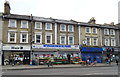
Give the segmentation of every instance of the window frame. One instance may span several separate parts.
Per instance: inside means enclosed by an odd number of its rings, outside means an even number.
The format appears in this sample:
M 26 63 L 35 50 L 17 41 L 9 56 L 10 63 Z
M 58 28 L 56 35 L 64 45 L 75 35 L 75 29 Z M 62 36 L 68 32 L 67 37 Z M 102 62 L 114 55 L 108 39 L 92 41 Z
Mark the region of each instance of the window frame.
M 36 35 L 40 35 L 40 40 L 39 44 L 42 44 L 42 33 L 35 33 L 35 43 L 39 43 L 37 41 Z
M 105 35 L 109 35 L 109 29 L 104 29 L 104 33 Z M 107 34 L 106 32 L 107 30 Z
M 52 30 L 52 24 L 53 23 L 45 23 L 45 30 Z M 47 29 L 47 24 L 51 24 L 50 25 L 51 28 L 49 29 Z
M 105 40 L 105 46 L 110 46 L 110 41 L 107 37 Z M 108 40 L 108 45 L 106 44 L 106 40 Z
M 8 43 L 16 43 L 16 39 L 17 33 L 15 32 L 10 31 L 9 33 L 8 31 Z M 10 33 L 14 33 L 15 35 L 14 34 L 15 38 L 14 36 L 14 42 L 11 42 L 10 39 Z
M 74 25 L 68 25 L 68 31 L 70 32 L 74 32 Z M 70 31 L 70 26 L 72 26 L 72 31 Z
M 92 33 L 94 34 L 97 34 L 97 28 L 93 28 L 92 29 Z M 95 29 L 95 33 L 94 33 L 94 29 Z
M 66 44 L 66 36 L 65 35 L 61 35 L 60 38 L 60 44 Z M 65 38 L 64 43 L 62 43 L 61 37 L 64 37 Z
M 42 29 L 42 22 L 35 22 L 35 29 Z M 37 23 L 40 23 L 39 27 L 40 25 L 40 28 L 37 28 Z
M 20 43 L 28 43 L 28 32 L 21 32 L 20 35 Z M 26 42 L 22 42 L 22 38 L 23 40 L 22 35 L 22 34 L 26 34 Z
M 21 27 L 19 28 L 28 28 L 28 21 L 24 20 L 21 20 Z M 23 23 L 22 25 L 23 22 L 27 22 L 26 27 L 23 27 Z
M 115 35 L 115 30 L 114 29 L 110 29 L 110 35 Z
M 88 37 L 84 38 L 86 39 L 86 45 L 90 46 L 88 45 L 91 45 L 91 44 L 91 38 L 89 37 Z M 88 38 L 90 39 L 89 41 L 89 44 L 88 44 L 87 39 Z
M 17 20 L 13 19 L 9 19 L 9 22 L 8 27 L 15 28 L 17 27 Z M 14 27 L 11 26 L 11 21 L 12 21 L 16 22 L 14 23 Z
M 66 24 L 60 24 L 60 31 L 66 31 Z M 64 25 L 64 30 L 62 30 L 62 26 Z
M 45 37 L 45 44 L 52 44 L 52 34 L 46 34 Z M 47 43 L 47 36 L 50 36 L 51 37 L 50 42 L 51 43 Z
M 116 46 L 116 39 L 115 38 L 111 38 L 111 46 Z M 113 41 L 114 39 L 114 43 L 113 45 Z
M 90 27 L 86 27 L 85 31 L 86 29 L 86 33 L 91 33 L 91 28 Z M 87 32 L 87 28 L 89 28 L 89 32 Z
M 94 38 L 93 39 L 93 46 L 98 46 L 98 38 Z M 97 44 L 94 43 L 95 41 L 94 39 L 96 39 L 96 43 Z
M 75 36 L 68 36 L 68 43 L 69 45 L 74 45 L 74 37 Z M 69 38 L 72 37 L 73 39 L 72 41 L 73 43 L 71 44 Z

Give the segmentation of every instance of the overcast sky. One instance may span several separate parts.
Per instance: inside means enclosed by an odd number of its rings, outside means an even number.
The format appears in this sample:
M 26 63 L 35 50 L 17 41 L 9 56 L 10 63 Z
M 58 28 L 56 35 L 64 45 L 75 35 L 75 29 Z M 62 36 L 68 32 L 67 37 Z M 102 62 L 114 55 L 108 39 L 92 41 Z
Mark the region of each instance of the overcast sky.
M 88 22 L 91 17 L 95 17 L 97 25 L 98 24 L 99 24 L 115 22 L 116 25 L 118 22 L 118 4 L 119 0 L 6 0 L 9 1 L 11 8 L 11 13 L 13 14 L 17 14 L 28 15 L 33 14 L 33 16 L 45 17 L 49 18 L 50 17 L 60 19 L 70 20 L 71 19 L 82 22 Z M 0 0 L 0 12 L 3 12 L 4 7 L 3 3 L 4 5 L 5 0 Z

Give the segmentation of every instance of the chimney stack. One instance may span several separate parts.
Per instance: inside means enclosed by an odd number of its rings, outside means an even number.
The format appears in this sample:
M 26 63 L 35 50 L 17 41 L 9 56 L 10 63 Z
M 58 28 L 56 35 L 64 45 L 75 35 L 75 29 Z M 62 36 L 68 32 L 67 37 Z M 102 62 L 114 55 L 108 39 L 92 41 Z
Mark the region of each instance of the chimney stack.
M 8 1 L 5 1 L 4 6 L 4 14 L 10 14 L 10 9 L 11 11 L 10 5 Z
M 88 23 L 93 24 L 97 23 L 96 22 L 95 18 L 93 16 L 89 21 Z

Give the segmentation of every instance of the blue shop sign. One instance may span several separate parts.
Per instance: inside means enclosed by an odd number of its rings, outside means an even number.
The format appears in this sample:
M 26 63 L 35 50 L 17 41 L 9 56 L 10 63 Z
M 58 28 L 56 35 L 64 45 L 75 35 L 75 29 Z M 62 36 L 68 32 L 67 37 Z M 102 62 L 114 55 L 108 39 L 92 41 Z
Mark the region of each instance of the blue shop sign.
M 84 52 L 102 52 L 103 50 L 103 48 L 99 48 L 87 47 L 82 47 L 81 51 Z
M 60 47 L 67 48 L 71 48 L 71 45 L 43 45 L 43 47 Z

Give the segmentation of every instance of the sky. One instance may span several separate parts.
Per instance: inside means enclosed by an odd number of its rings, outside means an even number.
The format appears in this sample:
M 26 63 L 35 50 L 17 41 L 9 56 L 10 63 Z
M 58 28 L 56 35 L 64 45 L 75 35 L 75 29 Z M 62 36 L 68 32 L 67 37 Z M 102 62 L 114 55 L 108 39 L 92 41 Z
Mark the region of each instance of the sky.
M 96 23 L 99 24 L 109 23 L 114 22 L 116 25 L 118 22 L 118 3 L 120 0 L 6 0 L 9 1 L 11 8 L 11 13 L 14 14 L 26 15 L 30 15 L 32 14 L 33 16 L 44 17 L 48 18 L 51 17 L 56 19 L 75 20 L 81 22 L 87 22 L 91 19 L 90 18 L 94 17 L 96 19 Z M 4 10 L 4 4 L 5 0 L 0 0 L 0 12 L 3 12 Z

